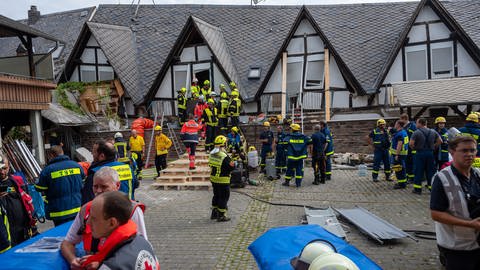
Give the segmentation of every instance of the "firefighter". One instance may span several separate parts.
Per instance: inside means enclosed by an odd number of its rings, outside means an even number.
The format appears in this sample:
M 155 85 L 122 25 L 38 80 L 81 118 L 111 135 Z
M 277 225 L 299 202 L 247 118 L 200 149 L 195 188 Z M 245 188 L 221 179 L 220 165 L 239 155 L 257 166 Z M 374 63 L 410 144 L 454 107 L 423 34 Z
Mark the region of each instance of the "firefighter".
M 397 181 L 393 188 L 396 189 L 402 189 L 406 188 L 407 180 L 405 162 L 406 158 L 408 154 L 408 148 L 409 140 L 405 126 L 404 128 L 405 122 L 397 120 L 393 129 L 392 132 L 393 135 L 390 150 L 390 155 L 392 156 L 393 164 L 392 168 L 395 172 L 396 177 Z
M 276 149 L 275 164 L 277 176 L 277 179 L 280 179 L 280 175 L 284 173 L 286 170 L 286 154 L 287 146 L 288 142 L 285 139 L 287 135 L 283 130 L 283 126 L 278 124 L 277 129 L 277 137 L 275 141 Z
M 142 178 L 143 161 L 145 152 L 145 143 L 143 137 L 137 135 L 137 131 L 134 129 L 131 130 L 131 135 L 129 139 L 129 147 L 131 152 L 137 154 L 138 159 L 136 160 L 137 164 L 137 168 L 136 175 L 138 175 L 138 180 L 141 180 Z
M 243 148 L 241 138 L 238 127 L 233 127 L 232 126 L 231 131 L 227 136 L 227 142 L 228 140 L 227 147 L 230 153 L 231 152 L 234 150 L 237 153 L 241 153 L 242 150 L 243 152 Z
M 414 155 L 416 154 L 416 150 L 408 148 L 408 153 L 405 161 L 407 180 L 409 183 L 413 183 L 415 166 L 414 161 Z M 409 139 L 409 141 L 411 137 L 416 130 L 416 125 L 415 121 L 409 121 L 409 117 L 408 114 L 404 113 L 400 116 L 400 120 L 404 122 L 404 128 L 406 132 Z
M 218 125 L 217 110 L 214 106 L 214 102 L 213 99 L 209 99 L 207 105 L 208 103 L 208 107 L 203 111 L 202 120 L 202 124 L 203 122 L 206 126 L 206 134 L 205 147 L 206 151 L 213 149 L 214 140 L 216 136 L 215 132 Z
M 219 87 L 220 91 L 220 95 L 222 95 L 222 93 L 223 93 L 227 94 L 227 97 L 228 97 L 228 93 L 227 93 L 226 88 L 227 87 L 223 84 L 220 84 Z
M 304 173 L 303 170 L 303 160 L 307 158 L 307 149 L 308 145 L 312 143 L 311 138 L 305 135 L 300 132 L 300 125 L 296 124 L 291 124 L 292 133 L 286 137 L 286 141 L 288 141 L 287 162 L 287 169 L 285 177 L 285 182 L 281 184 L 284 186 L 289 186 L 289 181 L 295 176 L 296 187 L 299 188 L 301 185 Z
M 232 80 L 229 84 L 230 90 L 232 91 L 237 88 L 236 83 L 233 81 Z
M 190 89 L 191 97 L 194 98 L 195 98 L 196 95 L 198 97 L 200 94 L 200 88 L 198 84 L 198 79 L 196 78 L 195 77 L 192 81 L 192 83 Z
M 327 140 L 326 158 L 325 163 L 326 161 L 326 180 L 331 180 L 332 172 L 332 157 L 334 153 L 334 147 L 333 136 L 325 121 L 320 121 L 320 123 L 321 129 L 325 136 Z
M 202 128 L 195 120 L 193 114 L 189 114 L 189 119 L 182 127 L 181 131 L 181 135 L 182 139 L 187 151 L 189 159 L 189 169 L 193 171 L 196 167 L 195 166 L 195 154 L 196 146 L 198 143 L 198 131 Z
M 219 133 L 225 136 L 228 130 L 228 113 L 229 105 L 228 96 L 226 92 L 225 91 L 220 93 L 220 102 L 218 102 L 217 107 L 219 123 Z
M 114 134 L 114 145 L 117 157 L 117 161 L 129 164 L 130 160 L 128 156 L 129 147 L 128 143 L 124 140 L 123 135 L 122 133 L 118 132 Z
M 186 93 L 186 88 L 184 87 L 182 87 L 178 92 L 177 100 L 178 114 L 179 121 L 180 125 L 184 125 L 183 124 L 186 120 L 186 108 L 187 104 Z
M 261 168 L 260 172 L 263 173 L 265 172 L 266 160 L 267 155 L 272 152 L 272 145 L 274 137 L 273 133 L 270 129 L 270 123 L 267 121 L 263 123 L 264 129 L 260 136 L 260 142 L 262 143 L 261 154 L 261 159 L 260 168 Z
M 377 127 L 371 131 L 371 133 L 367 136 L 367 140 L 368 144 L 373 146 L 374 150 L 374 161 L 372 173 L 372 178 L 374 182 L 378 182 L 378 176 L 381 162 L 383 162 L 385 176 L 387 181 L 390 181 L 391 170 L 390 165 L 390 158 L 389 153 L 390 141 L 388 133 L 386 129 L 386 121 L 383 119 L 377 119 Z
M 234 168 L 234 163 L 225 151 L 225 147 L 227 140 L 226 136 L 220 135 L 215 138 L 214 143 L 215 147 L 209 154 L 208 164 L 211 169 L 210 178 L 212 183 L 213 191 L 212 206 L 211 219 L 215 219 L 219 222 L 229 221 L 230 219 L 227 215 L 227 205 L 230 194 L 230 175 Z
M 211 93 L 210 81 L 209 80 L 205 80 L 203 84 L 203 86 L 200 90 L 200 94 L 204 96 L 207 101 L 210 97 Z
M 158 125 L 157 125 L 154 130 L 155 130 L 155 146 L 156 150 L 155 165 L 157 173 L 157 177 L 161 176 L 160 175 L 161 170 L 166 169 L 167 167 L 167 157 L 169 148 L 172 146 L 172 142 L 166 135 L 162 133 L 162 127 Z
M 194 115 L 196 120 L 198 121 L 201 119 L 204 109 L 208 106 L 206 102 L 204 102 L 204 95 L 203 97 L 202 95 L 198 97 L 198 100 L 196 105 L 194 109 Z
M 477 150 L 476 157 L 480 157 L 480 128 L 478 124 L 479 120 L 478 114 L 474 113 L 470 113 L 467 117 L 465 126 L 459 129 L 462 135 L 470 136 L 474 138 L 477 142 Z M 473 166 L 476 167 L 476 165 Z
M 325 168 L 325 155 L 328 144 L 327 145 L 327 140 L 325 136 L 321 131 L 321 125 L 315 125 L 314 128 L 315 133 L 312 136 L 312 164 L 314 171 L 314 180 L 313 184 L 315 185 L 324 184 L 326 179 Z
M 232 126 L 237 126 L 238 128 L 239 122 L 239 117 L 241 109 L 241 101 L 239 98 L 239 94 L 238 90 L 234 89 L 231 93 L 231 100 L 229 104 L 229 109 L 228 111 L 230 115 L 231 123 Z
M 443 117 L 437 117 L 434 122 L 435 126 L 435 130 L 440 136 L 442 140 L 442 142 L 438 148 L 437 149 L 435 157 L 436 157 L 436 166 L 437 170 L 441 170 L 439 169 L 443 167 L 443 165 L 449 161 L 448 144 L 448 135 L 447 131 L 448 131 L 445 127 L 446 123 L 446 119 Z

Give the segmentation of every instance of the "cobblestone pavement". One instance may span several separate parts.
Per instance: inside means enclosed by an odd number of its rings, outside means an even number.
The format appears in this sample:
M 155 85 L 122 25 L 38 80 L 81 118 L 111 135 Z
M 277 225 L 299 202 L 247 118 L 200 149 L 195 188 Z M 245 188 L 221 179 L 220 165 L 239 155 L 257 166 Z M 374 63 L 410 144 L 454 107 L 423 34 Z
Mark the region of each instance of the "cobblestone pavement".
M 248 245 L 269 228 L 280 226 L 299 225 L 304 215 L 304 207 L 276 206 L 255 200 L 237 191 L 271 202 L 325 207 L 350 208 L 356 206 L 361 206 L 403 230 L 419 230 L 434 231 L 429 212 L 429 196 L 427 192 L 420 196 L 411 193 L 411 187 L 404 190 L 392 190 L 393 182 L 382 181 L 375 183 L 368 177 L 358 177 L 356 170 L 334 170 L 332 180 L 323 185 L 316 186 L 312 185 L 312 170 L 306 167 L 303 185 L 300 189 L 281 186 L 281 180 L 269 181 L 259 181 L 261 185 L 232 190 L 229 204 L 229 214 L 233 219 L 229 222 L 218 223 L 209 219 L 212 192 L 204 190 L 188 191 L 157 190 L 149 187 L 151 180 L 144 180 L 141 187 L 136 192 L 136 197 L 148 206 L 145 216 L 149 240 L 155 248 L 162 270 L 181 269 L 258 269 L 253 258 L 247 249 Z M 381 245 L 362 234 L 353 225 L 344 222 L 348 241 L 376 262 L 384 269 L 442 269 L 438 261 L 438 253 L 435 241 L 421 239 L 417 242 L 407 238 Z

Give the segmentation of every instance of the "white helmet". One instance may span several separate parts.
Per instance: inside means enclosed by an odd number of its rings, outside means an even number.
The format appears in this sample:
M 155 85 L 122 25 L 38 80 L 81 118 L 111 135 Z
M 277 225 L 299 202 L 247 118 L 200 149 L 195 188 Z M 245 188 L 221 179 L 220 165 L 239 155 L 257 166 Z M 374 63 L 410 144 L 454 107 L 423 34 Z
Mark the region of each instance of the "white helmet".
M 116 139 L 117 138 L 123 138 L 123 137 L 122 133 L 118 132 L 114 134 L 114 138 Z
M 337 253 L 324 253 L 313 260 L 308 269 L 309 270 L 324 270 L 328 269 L 343 270 L 360 270 L 358 266 L 352 261 L 347 257 L 341 254 Z
M 318 240 L 311 242 L 305 246 L 301 253 L 299 257 L 300 260 L 308 264 L 311 264 L 314 260 L 316 258 L 321 255 L 328 253 L 334 253 L 336 252 L 332 245 L 324 241 Z

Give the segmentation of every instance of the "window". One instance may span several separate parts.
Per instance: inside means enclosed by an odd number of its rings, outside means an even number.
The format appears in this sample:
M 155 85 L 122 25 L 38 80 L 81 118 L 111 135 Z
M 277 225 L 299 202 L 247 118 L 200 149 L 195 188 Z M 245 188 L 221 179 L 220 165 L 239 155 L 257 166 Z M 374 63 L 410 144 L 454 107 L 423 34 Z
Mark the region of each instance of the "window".
M 420 50 L 414 50 L 406 52 L 406 58 L 407 80 L 409 81 L 421 80 L 425 80 L 428 78 L 427 73 L 427 64 L 426 49 Z
M 114 72 L 112 67 L 106 66 L 99 66 L 98 69 L 98 80 L 100 81 L 113 80 L 114 78 Z
M 248 79 L 259 79 L 261 74 L 261 69 L 258 67 L 251 67 L 248 74 Z
M 58 59 L 64 48 L 64 45 L 59 45 L 52 53 L 52 58 L 54 59 Z M 48 50 L 51 51 L 56 47 L 53 47 Z
M 96 75 L 95 66 L 86 66 L 82 65 L 81 67 L 80 65 L 80 71 L 81 81 L 84 82 L 93 82 L 97 80 L 96 77 Z
M 95 64 L 95 49 L 93 48 L 86 48 L 83 53 L 81 57 L 82 62 L 84 63 L 88 63 Z
M 453 72 L 453 62 L 452 47 L 448 47 L 444 48 L 431 48 L 432 62 L 432 78 L 452 77 Z
M 287 63 L 287 94 L 290 96 L 296 95 L 299 93 L 301 85 L 302 77 L 302 72 L 303 62 L 294 62 L 290 63 Z
M 308 56 L 307 61 L 306 71 L 305 86 L 306 89 L 320 89 L 323 87 L 324 67 L 324 59 L 323 55 L 310 55 L 312 56 Z

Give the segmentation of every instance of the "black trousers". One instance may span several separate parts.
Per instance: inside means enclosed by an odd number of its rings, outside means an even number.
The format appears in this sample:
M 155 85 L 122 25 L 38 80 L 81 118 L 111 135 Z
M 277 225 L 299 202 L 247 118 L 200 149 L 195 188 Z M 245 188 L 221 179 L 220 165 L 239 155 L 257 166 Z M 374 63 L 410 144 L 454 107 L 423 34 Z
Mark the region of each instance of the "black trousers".
M 188 153 L 189 153 L 189 155 L 195 156 L 196 147 L 197 143 L 191 142 L 184 142 L 185 147 L 188 149 L 190 149 Z
M 219 118 L 219 126 L 218 124 L 219 130 L 219 134 L 223 135 L 227 135 L 228 133 L 228 118 Z
M 143 168 L 142 152 L 138 151 L 132 151 L 137 154 L 137 160 L 136 158 L 137 168 L 137 173 L 141 172 Z
M 184 109 L 180 109 L 179 107 L 178 111 L 178 115 L 180 124 L 182 124 L 186 122 L 186 110 Z
M 319 155 L 313 154 L 312 161 L 312 166 L 314 170 L 314 175 L 316 180 L 317 179 L 320 177 L 320 179 L 324 180 L 326 177 L 326 171 L 325 156 L 323 155 Z
M 214 145 L 214 141 L 216 136 L 216 127 L 214 126 L 207 125 L 206 128 L 206 133 L 205 148 L 208 150 L 213 149 Z
M 230 195 L 230 184 L 224 184 L 214 183 L 212 182 L 213 191 L 212 206 L 214 208 L 218 209 L 218 211 L 225 214 L 228 208 L 227 205 Z
M 440 252 L 440 256 L 442 256 L 445 260 L 445 270 L 455 270 L 459 269 L 466 270 L 476 270 L 480 269 L 480 249 L 472 250 L 471 251 L 453 250 L 448 249 L 438 246 Z
M 232 126 L 237 126 L 238 128 L 239 122 L 239 116 L 231 116 L 231 126 L 234 127 Z
M 164 155 L 156 155 L 155 159 L 155 163 L 157 174 L 162 170 L 167 168 L 167 154 L 162 154 Z

